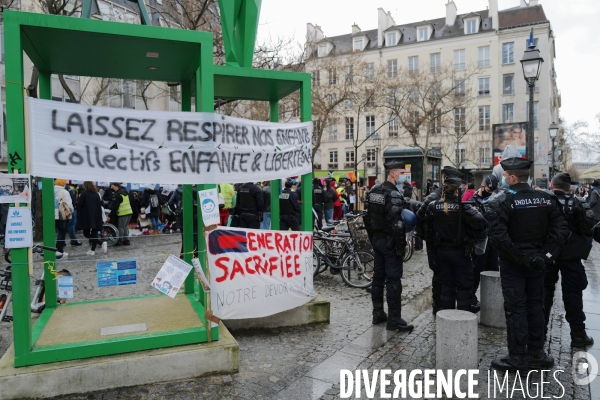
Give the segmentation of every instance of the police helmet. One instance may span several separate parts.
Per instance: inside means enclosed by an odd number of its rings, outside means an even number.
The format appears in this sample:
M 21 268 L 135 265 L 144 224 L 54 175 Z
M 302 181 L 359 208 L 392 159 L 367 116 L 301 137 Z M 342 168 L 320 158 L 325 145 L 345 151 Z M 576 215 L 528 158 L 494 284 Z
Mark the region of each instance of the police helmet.
M 404 223 L 405 227 L 409 230 L 411 230 L 415 228 L 417 223 L 417 218 L 415 214 L 411 211 L 406 209 L 404 209 L 401 214 L 401 217 Z

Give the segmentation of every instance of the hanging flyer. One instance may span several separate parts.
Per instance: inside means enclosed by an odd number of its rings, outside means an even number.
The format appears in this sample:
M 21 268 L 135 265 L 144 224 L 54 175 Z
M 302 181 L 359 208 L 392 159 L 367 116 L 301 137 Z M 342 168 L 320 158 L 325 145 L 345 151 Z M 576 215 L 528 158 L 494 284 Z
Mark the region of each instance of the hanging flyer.
M 70 299 L 74 297 L 73 294 L 73 276 L 58 276 L 58 298 L 66 298 Z
M 170 255 L 161 268 L 151 284 L 151 286 L 172 298 L 174 298 L 192 269 L 192 266 L 174 255 Z
M 13 248 L 23 248 L 32 247 L 33 241 L 32 217 L 30 208 L 26 207 L 10 207 L 8 211 L 5 234 L 5 242 L 4 247 L 8 249 Z
M 128 260 L 106 261 L 100 261 L 96 262 L 97 270 L 98 287 L 115 286 L 129 285 L 137 283 L 137 265 L 135 259 L 126 259 Z
M 218 224 L 220 223 L 220 216 L 218 204 L 218 199 L 217 188 L 199 191 L 198 192 L 199 200 L 201 205 L 202 211 L 202 215 L 204 226 L 208 226 Z
M 0 203 L 31 203 L 31 176 L 26 174 L 0 174 Z

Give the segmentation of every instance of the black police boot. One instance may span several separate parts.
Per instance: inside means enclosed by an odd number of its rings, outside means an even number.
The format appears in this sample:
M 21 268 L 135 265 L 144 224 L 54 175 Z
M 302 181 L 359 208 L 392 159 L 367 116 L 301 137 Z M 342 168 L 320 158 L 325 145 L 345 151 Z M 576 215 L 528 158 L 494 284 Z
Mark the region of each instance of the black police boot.
M 403 332 L 409 332 L 413 330 L 414 326 L 408 323 L 403 319 L 401 317 L 401 281 L 391 283 L 387 283 L 386 286 L 387 294 L 386 292 L 389 315 L 386 327 L 387 330 L 397 330 Z
M 479 312 L 481 308 L 480 303 L 478 300 L 476 303 L 471 305 L 470 307 L 470 311 L 475 314 Z
M 588 336 L 585 330 L 585 324 L 570 324 L 571 332 L 571 347 L 581 347 L 592 346 L 594 343 L 594 339 Z
M 530 369 L 551 369 L 554 365 L 554 361 L 553 357 L 549 356 L 545 353 L 543 349 L 540 349 L 536 351 L 529 351 L 529 365 Z
M 384 311 L 382 303 L 373 303 L 373 315 L 372 324 L 375 325 L 382 323 L 387 321 L 387 315 Z
M 123 241 L 123 245 L 126 246 L 130 246 L 130 244 L 131 244 L 129 239 L 124 239 Z
M 411 332 L 414 328 L 413 324 L 409 324 L 403 319 L 395 312 L 390 312 L 390 315 L 387 321 L 386 329 L 392 331 L 397 330 L 401 332 Z
M 504 358 L 495 359 L 491 363 L 492 368 L 501 371 L 525 371 L 529 370 L 529 365 L 527 357 L 523 355 L 514 354 Z

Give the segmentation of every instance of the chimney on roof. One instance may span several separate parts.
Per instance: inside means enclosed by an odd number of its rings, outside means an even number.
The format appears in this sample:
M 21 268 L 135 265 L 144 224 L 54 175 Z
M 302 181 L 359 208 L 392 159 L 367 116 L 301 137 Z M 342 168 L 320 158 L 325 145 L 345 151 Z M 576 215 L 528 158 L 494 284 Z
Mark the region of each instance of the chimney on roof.
M 316 44 L 324 38 L 324 35 L 319 25 L 314 25 L 311 23 L 307 23 L 306 40 L 306 47 L 309 54 L 314 52 L 316 49 Z
M 360 27 L 355 23 L 352 26 L 352 33 L 353 35 L 357 33 L 360 33 L 361 31 Z
M 520 0 L 520 5 L 521 9 L 523 7 L 528 7 L 528 5 L 525 0 Z
M 498 4 L 498 0 L 488 0 L 489 2 L 489 10 L 488 15 L 490 16 L 488 17 L 492 19 L 492 27 L 494 30 L 498 30 L 499 28 Z
M 457 15 L 457 7 L 453 0 L 449 0 L 447 4 L 446 5 L 446 26 L 454 26 Z
M 378 47 L 383 47 L 384 39 L 384 31 L 391 27 L 396 25 L 394 20 L 390 14 L 381 8 L 378 8 Z

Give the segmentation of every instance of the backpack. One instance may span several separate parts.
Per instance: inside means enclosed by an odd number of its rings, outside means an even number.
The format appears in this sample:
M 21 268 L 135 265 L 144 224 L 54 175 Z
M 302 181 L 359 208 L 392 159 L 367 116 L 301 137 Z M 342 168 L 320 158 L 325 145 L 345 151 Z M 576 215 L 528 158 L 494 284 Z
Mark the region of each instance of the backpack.
M 157 208 L 159 205 L 159 200 L 157 195 L 156 194 L 152 194 L 150 197 L 150 206 L 153 208 Z

